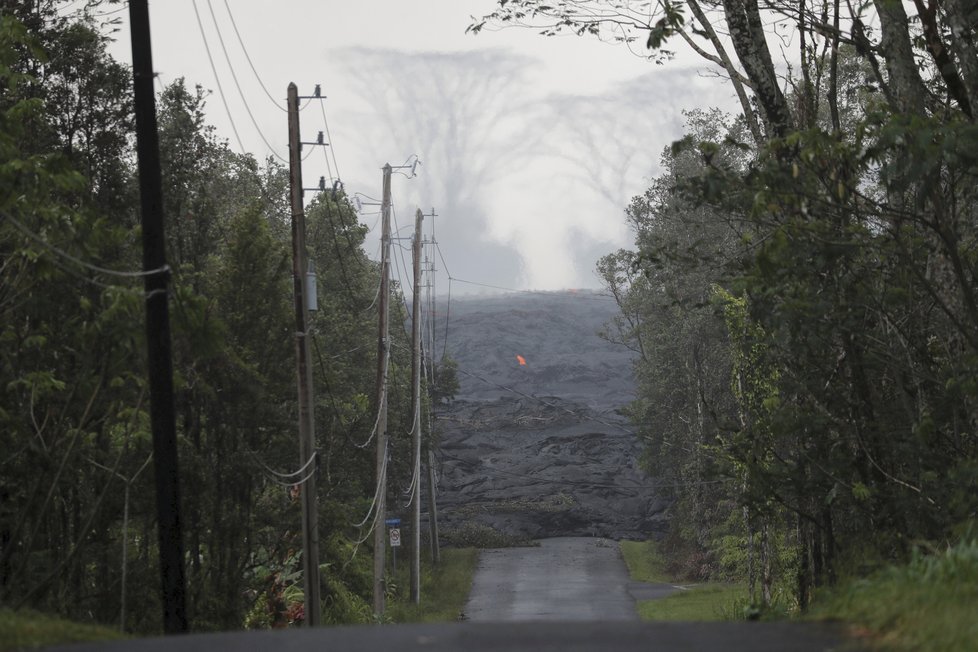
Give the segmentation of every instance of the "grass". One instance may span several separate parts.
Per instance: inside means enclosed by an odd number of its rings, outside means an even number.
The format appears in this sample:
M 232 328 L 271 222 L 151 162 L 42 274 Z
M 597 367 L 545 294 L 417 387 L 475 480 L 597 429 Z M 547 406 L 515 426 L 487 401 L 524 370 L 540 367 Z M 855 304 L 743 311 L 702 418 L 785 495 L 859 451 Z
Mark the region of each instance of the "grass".
M 668 583 L 672 581 L 665 572 L 665 560 L 659 551 L 655 541 L 620 541 L 620 549 L 632 580 L 650 583 Z
M 469 595 L 478 557 L 478 550 L 474 548 L 462 548 L 458 549 L 442 549 L 440 565 L 433 567 L 422 563 L 421 602 L 418 606 L 409 601 L 409 578 L 407 564 L 399 564 L 396 580 L 396 598 L 389 603 L 386 615 L 394 622 L 402 623 L 413 622 L 433 623 L 438 622 L 451 622 L 459 620 Z
M 889 567 L 867 578 L 848 580 L 827 594 L 818 595 L 810 616 L 819 619 L 843 620 L 853 624 L 853 632 L 879 647 L 896 651 L 926 651 L 939 652 L 978 649 L 978 541 L 961 543 L 943 552 L 925 555 L 918 554 L 906 565 Z
M 637 604 L 637 610 L 641 619 L 647 621 L 721 621 L 739 619 L 734 607 L 737 602 L 743 600 L 746 590 L 742 584 L 732 584 L 711 583 L 691 586 L 665 598 L 654 600 L 642 601 Z
M 737 618 L 735 604 L 744 598 L 746 591 L 743 585 L 733 584 L 709 583 L 686 586 L 675 594 L 662 599 L 639 601 L 636 608 L 641 619 L 648 621 L 710 621 L 729 620 Z M 620 549 L 632 580 L 650 583 L 676 583 L 676 579 L 669 576 L 666 571 L 666 561 L 654 541 L 621 541 Z
M 71 621 L 29 610 L 14 611 L 7 609 L 0 609 L 0 652 L 10 652 L 22 650 L 29 650 L 51 645 L 121 639 L 125 637 L 116 630 L 102 626 Z

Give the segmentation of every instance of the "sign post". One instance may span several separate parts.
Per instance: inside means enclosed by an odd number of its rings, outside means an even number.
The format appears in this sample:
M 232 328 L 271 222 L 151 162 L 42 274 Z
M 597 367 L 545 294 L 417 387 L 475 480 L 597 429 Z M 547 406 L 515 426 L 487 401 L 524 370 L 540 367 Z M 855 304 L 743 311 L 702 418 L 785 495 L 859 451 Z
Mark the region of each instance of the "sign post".
M 389 529 L 389 541 L 392 551 L 392 573 L 396 573 L 396 551 L 401 545 L 400 518 L 387 518 L 385 523 Z

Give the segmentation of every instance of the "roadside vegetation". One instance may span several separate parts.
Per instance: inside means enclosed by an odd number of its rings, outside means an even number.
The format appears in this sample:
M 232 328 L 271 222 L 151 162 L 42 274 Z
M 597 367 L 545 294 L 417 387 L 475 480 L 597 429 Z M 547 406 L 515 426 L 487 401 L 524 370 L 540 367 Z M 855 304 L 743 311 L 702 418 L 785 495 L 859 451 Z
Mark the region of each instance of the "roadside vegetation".
M 686 135 L 662 156 L 661 173 L 625 210 L 635 243 L 600 259 L 597 271 L 621 310 L 603 335 L 637 352 L 637 398 L 627 410 L 646 449 L 642 463 L 673 503 L 671 529 L 662 543 L 666 574 L 696 583 L 743 582 L 748 617 L 806 613 L 829 586 L 823 613 L 860 623 L 886 644 L 952 650 L 974 630 L 974 537 L 961 535 L 978 512 L 978 67 L 969 3 L 722 2 L 702 12 L 699 1 L 664 0 L 635 18 L 630 3 L 498 0 L 496 11 L 471 26 L 536 23 L 545 33 L 563 30 L 646 47 L 664 63 L 678 34 L 695 42 L 739 95 L 741 113 L 707 109 L 687 112 Z M 112 24 L 99 24 L 98 0 L 5 1 L 0 21 L 0 531 L 0 606 L 110 623 L 125 611 L 127 633 L 158 633 L 159 602 L 158 573 L 144 348 L 130 72 L 106 51 Z M 287 169 L 231 150 L 205 121 L 207 92 L 178 79 L 161 90 L 157 103 L 173 313 L 174 365 L 190 627 L 197 631 L 288 626 L 301 620 L 300 504 L 285 478 L 296 478 L 295 406 Z M 309 199 L 307 246 L 317 264 L 320 309 L 311 319 L 316 398 L 321 528 L 332 533 L 318 561 L 330 570 L 326 622 L 369 620 L 370 552 L 355 524 L 370 512 L 375 456 L 367 446 L 375 422 L 373 313 L 381 270 L 364 252 L 366 231 L 340 184 Z M 390 393 L 391 496 L 410 485 L 407 436 L 414 418 L 407 392 Z M 390 371 L 394 387 L 409 385 L 408 337 L 395 327 Z M 795 26 L 786 69 L 759 32 L 772 23 Z
M 0 472 L 0 607 L 55 613 L 72 620 L 113 623 L 125 612 L 124 631 L 140 636 L 160 633 L 159 567 L 145 352 L 138 186 L 133 148 L 132 71 L 108 53 L 114 17 L 101 24 L 100 0 L 5 1 L 0 21 Z M 295 428 L 296 400 L 288 169 L 232 150 L 206 121 L 207 91 L 178 79 L 160 90 L 156 102 L 171 290 L 174 386 L 189 625 L 192 631 L 287 627 L 303 620 L 300 511 Z M 369 447 L 376 407 L 376 299 L 381 269 L 363 250 L 366 230 L 338 180 L 336 186 L 307 196 L 307 248 L 316 265 L 320 309 L 309 316 L 314 364 L 319 521 L 323 533 L 319 561 L 324 571 L 323 623 L 370 622 L 372 544 L 359 545 L 375 488 L 375 452 Z M 412 414 L 409 392 L 391 392 L 388 403 L 392 458 L 408 459 Z M 410 386 L 410 348 L 404 328 L 392 328 L 390 379 L 398 387 Z M 447 359 L 435 366 L 434 400 L 424 401 L 424 410 L 452 397 L 454 376 Z M 388 469 L 388 491 L 399 496 L 410 482 L 412 469 L 398 461 Z M 403 302 L 396 286 L 391 290 L 392 323 L 404 323 Z
M 469 595 L 478 558 L 478 548 L 442 548 L 440 563 L 436 566 L 422 558 L 421 604 L 415 605 L 410 600 L 409 568 L 403 563 L 389 586 L 392 598 L 386 614 L 390 621 L 398 623 L 419 622 L 425 623 L 452 622 L 460 620 Z
M 674 579 L 667 574 L 665 561 L 655 541 L 632 541 L 622 540 L 618 544 L 632 580 L 649 583 L 672 583 Z
M 640 601 L 636 608 L 641 619 L 647 621 L 681 621 L 698 622 L 740 620 L 744 618 L 742 607 L 745 601 L 746 589 L 742 584 L 707 583 L 699 585 L 681 585 L 681 591 L 660 600 Z
M 897 633 L 928 612 L 917 601 L 943 605 L 939 587 L 922 579 L 950 567 L 957 578 L 962 555 L 921 557 L 918 549 L 969 551 L 974 536 L 963 536 L 978 513 L 978 127 L 978 51 L 974 45 L 975 14 L 962 3 L 851 3 L 701 2 L 665 0 L 648 16 L 635 11 L 635 5 L 562 0 L 498 0 L 494 12 L 472 22 L 471 31 L 517 23 L 550 34 L 563 31 L 647 45 L 649 54 L 668 61 L 672 45 L 693 42 L 737 94 L 741 107 L 733 114 L 710 108 L 687 112 L 686 135 L 663 153 L 660 175 L 625 209 L 634 244 L 600 259 L 596 269 L 621 309 L 604 336 L 636 352 L 637 397 L 628 410 L 645 449 L 643 464 L 672 501 L 670 527 L 661 544 L 669 572 L 697 583 L 733 580 L 746 585 L 744 614 L 759 618 L 805 613 L 827 586 L 839 585 L 840 612 Z M 949 606 L 932 619 L 943 631 L 970 631 L 974 617 Z M 767 46 L 763 26 L 783 22 L 792 23 L 791 51 Z M 904 583 L 905 599 L 888 599 Z
M 742 584 L 721 582 L 710 582 L 687 584 L 683 583 L 683 578 L 672 575 L 668 570 L 668 564 L 655 541 L 621 541 L 619 545 L 632 580 L 649 583 L 666 583 L 676 585 L 679 590 L 674 594 L 662 599 L 639 601 L 636 608 L 643 621 L 707 621 L 736 620 L 745 618 L 743 608 L 747 595 L 746 586 Z
M 118 630 L 102 626 L 75 622 L 26 609 L 17 611 L 6 609 L 0 609 L 0 652 L 10 652 L 34 649 L 50 645 L 115 640 L 125 638 Z
M 421 605 L 410 603 L 408 567 L 402 562 L 388 584 L 388 607 L 383 622 L 396 623 L 427 623 L 454 622 L 460 620 L 470 591 L 478 557 L 478 550 L 474 548 L 442 548 L 440 564 L 434 566 L 424 557 L 422 561 Z M 127 638 L 116 629 L 94 624 L 75 622 L 27 609 L 18 611 L 0 608 L 0 652 L 15 652 L 60 644 L 115 640 Z M 348 592 L 340 593 L 338 584 L 327 579 L 329 585 L 324 616 L 336 624 L 372 621 L 367 603 Z M 270 627 L 272 624 L 248 623 L 253 627 Z
M 808 610 L 801 612 L 796 603 L 762 611 L 750 601 L 748 586 L 734 582 L 709 582 L 683 585 L 684 578 L 670 574 L 670 562 L 656 542 L 621 541 L 620 547 L 632 580 L 653 583 L 672 583 L 684 589 L 668 598 L 638 602 L 637 610 L 641 618 L 648 621 L 698 621 L 793 618 L 844 623 L 850 635 L 876 648 L 899 652 L 922 651 L 945 652 L 973 649 L 978 638 L 978 622 L 973 615 L 978 612 L 978 541 L 972 538 L 942 549 L 916 548 L 906 564 L 889 564 L 874 572 L 850 575 L 835 584 L 818 589 Z
M 852 633 L 882 648 L 900 652 L 918 651 L 951 652 L 973 649 L 978 645 L 978 562 L 978 543 L 973 539 L 945 549 L 926 552 L 916 550 L 908 564 L 888 566 L 864 578 L 845 580 L 837 586 L 817 594 L 810 615 L 813 619 L 832 619 L 850 623 Z

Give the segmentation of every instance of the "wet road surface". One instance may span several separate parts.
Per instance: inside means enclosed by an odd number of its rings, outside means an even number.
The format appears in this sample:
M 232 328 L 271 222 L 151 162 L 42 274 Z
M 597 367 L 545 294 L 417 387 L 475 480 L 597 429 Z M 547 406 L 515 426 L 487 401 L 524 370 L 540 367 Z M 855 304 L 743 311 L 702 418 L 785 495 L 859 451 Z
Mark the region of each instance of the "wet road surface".
M 468 603 L 464 611 L 467 620 L 475 622 L 569 620 L 614 621 L 638 619 L 635 609 L 635 599 L 629 591 L 630 581 L 616 541 L 600 538 L 559 538 L 541 540 L 538 547 L 527 547 L 485 550 L 481 552 Z M 668 595 L 671 588 L 666 585 L 661 592 Z
M 801 652 L 851 652 L 857 648 L 847 646 L 838 630 L 825 626 L 784 623 L 650 623 L 621 621 L 613 622 L 552 622 L 426 624 L 422 625 L 385 625 L 208 634 L 88 644 L 48 649 L 60 652 L 289 652 L 311 651 L 322 652 L 533 652 Z

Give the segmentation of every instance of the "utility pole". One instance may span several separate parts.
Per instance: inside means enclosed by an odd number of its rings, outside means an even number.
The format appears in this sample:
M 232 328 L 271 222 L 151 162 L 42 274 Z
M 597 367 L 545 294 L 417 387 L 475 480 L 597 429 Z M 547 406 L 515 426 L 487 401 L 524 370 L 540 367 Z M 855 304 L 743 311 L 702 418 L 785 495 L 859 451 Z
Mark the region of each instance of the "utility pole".
M 374 539 L 373 606 L 375 615 L 382 615 L 385 610 L 385 585 L 384 578 L 386 561 L 386 478 L 387 440 L 387 385 L 388 363 L 390 351 L 388 332 L 389 320 L 388 310 L 390 267 L 390 254 L 391 234 L 390 230 L 391 194 L 391 179 L 392 167 L 388 163 L 383 168 L 382 225 L 381 282 L 379 293 L 379 323 L 377 383 L 378 407 L 376 463 L 377 488 L 376 505 L 376 520 Z
M 428 515 L 429 521 L 429 534 L 432 562 L 437 565 L 440 561 L 440 548 L 437 515 L 435 465 L 434 453 L 432 449 L 433 432 L 431 414 L 434 405 L 429 405 L 428 422 L 428 428 L 429 438 L 426 446 L 427 488 Z M 433 247 L 437 244 L 435 237 L 435 220 L 436 214 L 433 207 L 431 213 L 431 242 L 432 253 L 430 264 L 426 265 L 429 277 L 426 287 L 429 312 L 428 356 L 429 382 L 434 382 L 435 330 L 435 313 L 433 300 L 435 283 L 435 260 Z M 424 359 L 424 346 L 421 354 Z M 426 253 L 426 263 L 428 262 Z
M 307 264 L 306 259 L 305 226 L 301 169 L 301 151 L 297 86 L 290 82 L 287 96 L 289 143 L 291 223 L 292 231 L 294 295 L 296 322 L 295 340 L 296 350 L 299 418 L 300 469 L 304 469 L 305 480 L 300 481 L 302 509 L 303 551 L 303 570 L 306 626 L 316 627 L 320 620 L 320 598 L 318 528 L 318 517 L 315 461 L 311 460 L 315 453 L 314 403 L 313 399 L 311 346 L 308 341 L 308 301 L 306 283 Z
M 154 76 L 147 0 L 131 0 L 129 4 L 133 63 L 134 93 L 143 249 L 143 261 L 146 314 L 147 360 L 150 390 L 150 414 L 153 445 L 164 633 L 179 634 L 188 631 L 180 507 L 178 462 L 173 391 L 171 340 L 168 305 L 169 269 L 166 262 L 159 141 L 155 107 Z
M 420 325 L 421 311 L 420 283 L 421 271 L 421 230 L 424 213 L 418 208 L 416 214 L 415 232 L 412 250 L 413 258 L 412 362 L 412 410 L 413 420 L 412 429 L 413 475 L 414 481 L 412 490 L 411 559 L 410 579 L 411 583 L 410 593 L 411 601 L 415 604 L 420 604 L 420 532 L 421 528 L 420 505 L 421 469 L 421 399 L 420 395 L 421 379 L 421 329 Z

